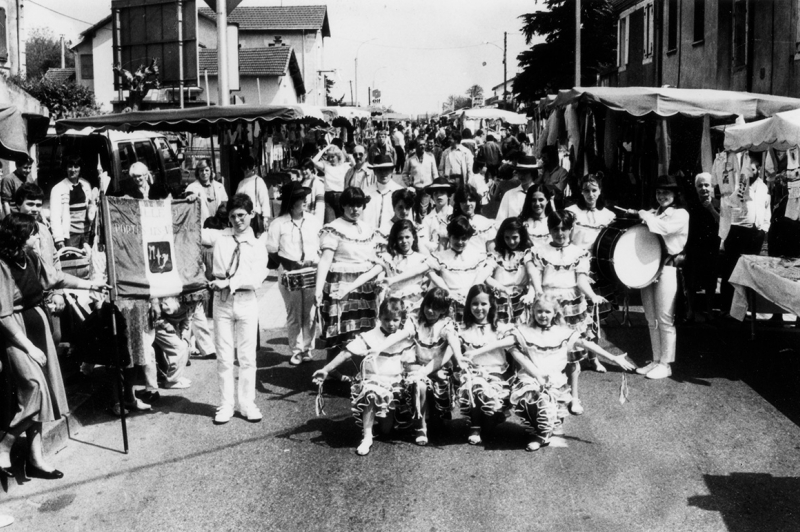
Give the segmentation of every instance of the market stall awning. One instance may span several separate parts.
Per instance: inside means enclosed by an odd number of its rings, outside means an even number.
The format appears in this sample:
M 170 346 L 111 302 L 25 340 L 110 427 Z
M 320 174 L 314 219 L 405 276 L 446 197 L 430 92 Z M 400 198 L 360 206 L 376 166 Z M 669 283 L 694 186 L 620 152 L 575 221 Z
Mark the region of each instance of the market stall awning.
M 237 105 L 223 107 L 215 106 L 165 110 L 142 111 L 69 119 L 57 120 L 56 127 L 59 133 L 71 128 L 78 129 L 93 127 L 101 131 L 112 129 L 125 131 L 140 130 L 148 130 L 182 132 L 183 131 L 205 136 L 209 134 L 211 125 L 247 123 L 273 124 L 300 123 L 318 126 L 327 126 L 324 115 L 319 108 L 299 105 Z
M 321 107 L 324 114 L 330 113 L 334 118 L 359 119 L 364 118 L 368 119 L 371 118 L 372 114 L 370 110 L 358 107 L 330 106 Z
M 477 109 L 466 109 L 461 114 L 461 118 L 468 120 L 501 120 L 512 125 L 523 125 L 527 123 L 528 118 L 524 115 L 505 110 L 490 108 L 479 108 Z
M 45 138 L 50 118 L 37 114 L 23 114 L 15 105 L 0 104 L 0 159 L 14 160 L 20 157 L 28 156 L 28 146 Z
M 753 120 L 772 116 L 777 113 L 800 108 L 800 99 L 762 94 L 706 89 L 693 89 L 634 87 L 577 87 L 569 90 L 561 90 L 552 105 L 556 108 L 581 102 L 598 103 L 616 111 L 624 111 L 634 116 L 642 116 L 652 113 L 662 116 L 672 116 L 678 114 L 697 117 L 707 115 L 720 118 L 735 116 L 741 116 L 746 120 Z
M 724 131 L 725 136 L 724 143 L 725 149 L 731 151 L 749 150 L 754 151 L 764 151 L 770 148 L 785 150 L 800 144 L 800 109 L 779 113 L 769 118 L 747 124 L 726 127 Z

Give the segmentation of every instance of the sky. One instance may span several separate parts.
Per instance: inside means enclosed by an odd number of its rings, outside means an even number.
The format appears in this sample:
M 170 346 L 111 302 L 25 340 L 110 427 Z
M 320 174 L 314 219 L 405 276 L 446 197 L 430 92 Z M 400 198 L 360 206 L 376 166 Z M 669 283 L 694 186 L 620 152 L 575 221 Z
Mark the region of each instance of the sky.
M 333 0 L 244 0 L 240 5 L 327 5 L 331 35 L 324 43 L 325 68 L 337 70 L 330 77 L 336 82 L 332 95 L 350 101 L 350 81 L 359 88 L 356 100 L 365 105 L 368 87 L 381 89 L 381 103 L 399 112 L 412 114 L 438 112 L 449 95 L 463 95 L 471 85 L 480 85 L 487 97 L 492 95 L 491 87 L 503 83 L 503 33 L 508 32 L 508 79 L 517 73 L 517 55 L 528 47 L 521 32 L 521 15 L 542 8 L 530 0 Z M 29 31 L 38 27 L 48 28 L 57 36 L 62 34 L 75 45 L 79 40 L 79 33 L 109 14 L 111 0 L 26 0 L 26 23 Z M 358 58 L 358 82 L 354 81 L 356 54 Z

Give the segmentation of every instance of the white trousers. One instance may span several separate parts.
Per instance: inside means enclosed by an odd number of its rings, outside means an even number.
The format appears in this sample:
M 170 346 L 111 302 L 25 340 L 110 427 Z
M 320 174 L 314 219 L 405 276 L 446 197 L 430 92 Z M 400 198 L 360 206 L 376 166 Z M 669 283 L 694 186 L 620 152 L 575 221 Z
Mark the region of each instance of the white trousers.
M 305 352 L 313 349 L 314 335 L 312 328 L 311 312 L 314 305 L 314 288 L 290 291 L 279 282 L 278 286 L 286 307 L 287 317 L 286 323 L 288 342 L 292 355 Z
M 199 301 L 196 306 L 192 318 L 191 327 L 195 338 L 196 346 L 201 355 L 209 355 L 215 353 L 215 344 L 208 323 L 206 316 L 203 302 Z
M 221 401 L 219 406 L 233 408 L 235 404 L 234 393 L 234 349 L 237 348 L 239 367 L 238 402 L 240 410 L 247 410 L 255 407 L 256 354 L 257 346 L 258 318 L 258 307 L 256 293 L 252 291 L 242 291 L 231 295 L 226 289 L 227 300 L 223 301 L 219 291 L 214 294 L 213 316 L 215 331 L 215 342 Z
M 641 293 L 644 310 L 650 332 L 651 342 L 653 353 L 653 361 L 668 364 L 674 362 L 675 358 L 676 338 L 676 329 L 674 325 L 675 306 L 677 291 L 677 269 L 672 266 L 665 266 L 656 282 L 642 289 Z

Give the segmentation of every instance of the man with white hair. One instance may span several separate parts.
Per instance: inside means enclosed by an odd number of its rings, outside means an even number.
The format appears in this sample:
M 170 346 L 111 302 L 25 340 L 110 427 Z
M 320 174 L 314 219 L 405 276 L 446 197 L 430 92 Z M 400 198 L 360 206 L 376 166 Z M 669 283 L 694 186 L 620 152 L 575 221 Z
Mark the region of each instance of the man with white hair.
M 690 214 L 689 225 L 689 235 L 686 247 L 686 259 L 684 270 L 688 287 L 689 306 L 690 312 L 695 313 L 700 310 L 697 301 L 696 294 L 699 290 L 703 290 L 705 294 L 704 312 L 710 313 L 716 289 L 717 279 L 717 265 L 720 245 L 719 228 L 720 213 L 717 207 L 718 203 L 715 197 L 711 174 L 704 172 L 697 175 L 695 179 L 695 188 L 696 194 L 690 194 L 687 200 L 687 208 Z

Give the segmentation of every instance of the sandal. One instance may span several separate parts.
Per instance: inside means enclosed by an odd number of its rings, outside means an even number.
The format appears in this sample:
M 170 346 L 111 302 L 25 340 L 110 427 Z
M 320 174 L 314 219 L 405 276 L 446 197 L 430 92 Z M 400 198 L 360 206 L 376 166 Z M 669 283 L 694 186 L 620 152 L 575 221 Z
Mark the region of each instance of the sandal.
M 468 436 L 467 440 L 470 445 L 478 445 L 482 443 L 482 440 L 480 434 L 480 429 L 476 428 L 472 428 Z
M 526 451 L 530 452 L 534 452 L 538 450 L 542 447 L 542 444 L 538 441 L 534 440 L 529 443 L 528 444 L 525 449 Z
M 310 362 L 314 360 L 312 355 L 310 351 L 305 351 L 307 352 L 302 353 L 301 360 L 303 362 Z
M 138 411 L 143 412 L 152 410 L 152 406 L 148 404 L 137 398 L 132 402 L 125 402 L 125 408 L 131 411 Z M 115 406 L 119 406 L 118 402 Z
M 302 353 L 296 353 L 290 357 L 289 363 L 294 366 L 299 366 L 302 362 Z
M 415 443 L 419 446 L 425 446 L 428 444 L 428 440 L 427 433 L 426 429 L 417 429 L 416 434 Z

